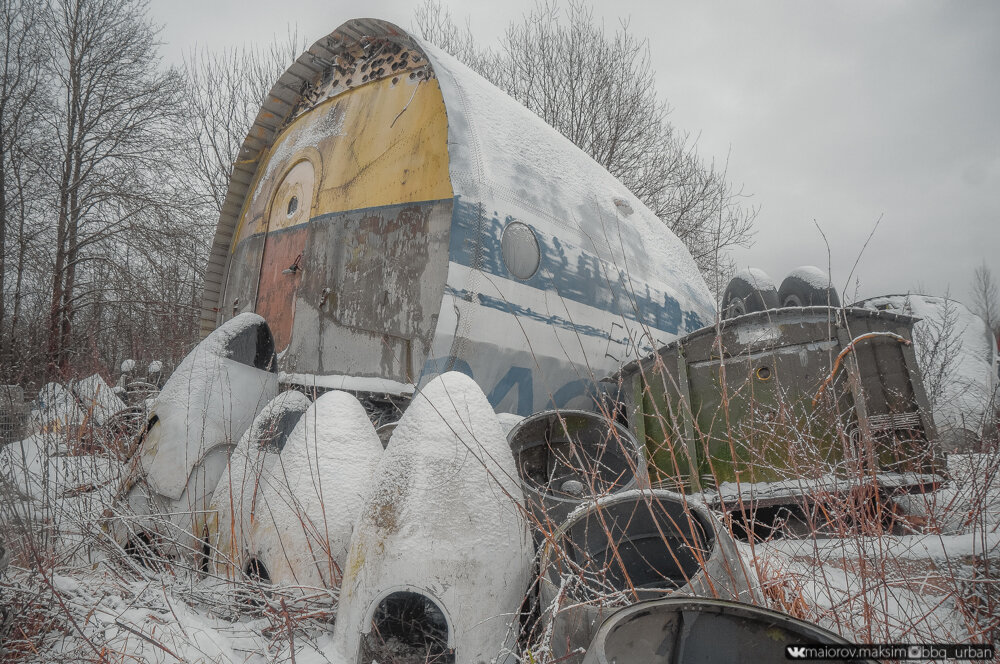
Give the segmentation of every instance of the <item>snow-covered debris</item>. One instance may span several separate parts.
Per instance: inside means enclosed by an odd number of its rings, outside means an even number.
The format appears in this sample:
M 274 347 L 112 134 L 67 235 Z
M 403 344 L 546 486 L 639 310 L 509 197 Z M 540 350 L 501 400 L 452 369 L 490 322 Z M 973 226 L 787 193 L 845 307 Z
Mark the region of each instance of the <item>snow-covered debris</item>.
M 277 376 L 274 370 L 273 340 L 263 318 L 255 314 L 243 314 L 228 321 L 203 340 L 181 363 L 156 398 L 149 413 L 148 430 L 141 444 L 138 472 L 132 479 L 127 500 L 138 515 L 164 512 L 168 519 L 160 529 L 148 521 L 145 527 L 158 531 L 184 549 L 200 550 L 196 540 L 204 532 L 207 506 L 217 483 L 227 465 L 229 453 L 252 422 L 258 411 L 277 394 Z
M 131 359 L 126 359 L 121 363 L 120 367 L 121 373 L 126 374 L 132 374 L 135 370 L 136 364 L 135 360 Z
M 82 449 L 74 435 L 66 431 L 44 431 L 0 447 L 0 521 L 0 539 L 24 553 L 26 542 L 36 537 L 35 549 L 28 548 L 29 553 L 37 553 L 38 540 L 44 540 L 47 553 L 62 561 L 92 562 L 95 545 L 93 534 L 98 528 L 102 513 L 113 499 L 114 490 L 123 475 L 123 465 L 113 456 L 102 454 L 72 454 Z
M 280 454 L 271 452 L 261 475 L 244 473 L 244 498 L 251 490 L 245 483 L 259 482 L 257 493 L 233 518 L 239 523 L 226 523 L 224 514 L 220 512 L 219 532 L 240 527 L 244 540 L 229 548 L 220 547 L 220 571 L 236 576 L 235 566 L 244 572 L 248 567 L 262 576 L 264 571 L 272 584 L 310 589 L 337 590 L 356 520 L 361 510 L 363 497 L 382 452 L 382 445 L 360 402 L 350 394 L 334 391 L 320 396 L 297 421 Z M 214 503 L 224 503 L 229 488 L 220 482 Z M 233 496 L 241 489 L 233 483 Z M 223 556 L 231 553 L 232 557 L 227 561 Z
M 48 383 L 41 388 L 31 413 L 33 424 L 43 430 L 58 430 L 65 427 L 85 424 L 86 414 L 80 407 L 76 399 L 71 392 L 58 383 Z
M 60 451 L 64 446 L 62 437 L 45 432 L 33 434 L 23 440 L 7 444 L 0 448 L 0 464 L 4 469 L 4 487 L 8 492 L 12 489 L 22 498 L 41 502 L 45 497 L 54 498 L 63 490 L 93 481 L 90 468 L 80 464 L 90 462 L 90 457 L 69 456 Z
M 95 424 L 102 426 L 107 423 L 112 416 L 126 408 L 125 403 L 115 395 L 113 390 L 100 375 L 96 373 L 72 384 L 71 389 L 78 399 L 81 406 Z
M 147 370 L 147 374 L 157 374 L 161 372 L 163 367 L 162 362 L 158 360 L 154 360 L 148 365 Z
M 946 451 L 968 451 L 962 448 L 975 444 L 987 431 L 997 404 L 996 348 L 994 339 L 983 320 L 958 301 L 946 298 L 916 294 L 883 296 L 871 298 L 855 305 L 871 309 L 894 311 L 920 318 L 913 328 L 915 352 L 941 440 Z
M 420 601 L 425 617 L 438 616 L 434 625 L 460 662 L 513 661 L 512 649 L 519 607 L 528 584 L 533 548 L 523 515 L 522 499 L 513 457 L 495 414 L 479 387 L 466 375 L 450 372 L 433 379 L 421 390 L 403 416 L 375 472 L 352 542 L 345 568 L 334 638 L 339 656 L 352 662 L 363 643 L 373 645 L 372 620 L 395 602 Z

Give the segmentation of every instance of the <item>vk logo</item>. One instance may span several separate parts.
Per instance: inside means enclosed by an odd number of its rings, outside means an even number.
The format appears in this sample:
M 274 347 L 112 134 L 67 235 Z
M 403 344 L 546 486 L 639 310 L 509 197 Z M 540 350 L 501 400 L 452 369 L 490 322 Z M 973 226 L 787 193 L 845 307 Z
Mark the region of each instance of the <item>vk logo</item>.
M 789 659 L 806 659 L 806 648 L 803 646 L 786 646 L 786 657 Z

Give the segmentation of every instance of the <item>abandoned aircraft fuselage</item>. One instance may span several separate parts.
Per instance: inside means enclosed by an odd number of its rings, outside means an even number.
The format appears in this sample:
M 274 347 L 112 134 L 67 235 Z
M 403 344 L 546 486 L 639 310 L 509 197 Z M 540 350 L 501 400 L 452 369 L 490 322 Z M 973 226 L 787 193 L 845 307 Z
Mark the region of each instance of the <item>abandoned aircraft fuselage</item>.
M 278 80 L 259 114 L 235 166 L 206 275 L 203 334 L 243 311 L 262 314 L 272 328 L 285 383 L 406 394 L 441 372 L 457 369 L 474 377 L 496 409 L 526 415 L 547 406 L 588 406 L 587 387 L 624 362 L 714 319 L 714 303 L 688 252 L 677 238 L 613 176 L 539 118 L 448 55 L 388 23 L 370 18 L 348 22 L 313 46 Z

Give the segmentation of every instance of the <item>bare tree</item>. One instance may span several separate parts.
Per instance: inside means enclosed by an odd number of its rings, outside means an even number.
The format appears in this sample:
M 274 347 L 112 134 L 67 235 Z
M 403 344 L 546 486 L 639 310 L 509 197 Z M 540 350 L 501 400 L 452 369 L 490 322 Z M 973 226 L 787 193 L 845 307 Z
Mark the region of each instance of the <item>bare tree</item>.
M 0 0 L 0 35 L 2 39 L 2 58 L 0 76 L 0 360 L 6 379 L 14 362 L 11 351 L 13 339 L 17 336 L 23 296 L 24 274 L 31 234 L 28 229 L 34 198 L 32 189 L 36 173 L 31 155 L 37 134 L 35 126 L 39 116 L 42 80 L 41 17 L 36 3 L 23 0 Z M 15 282 L 10 289 L 7 280 L 9 272 Z M 13 291 L 8 299 L 8 289 Z
M 436 0 L 426 0 L 414 15 L 421 34 L 463 61 L 560 131 L 632 190 L 684 242 L 707 277 L 727 268 L 726 250 L 749 243 L 757 210 L 744 204 L 744 194 L 728 181 L 725 167 L 702 161 L 690 136 L 676 130 L 668 120 L 671 109 L 656 90 L 648 42 L 637 37 L 625 21 L 611 34 L 595 21 L 591 10 L 581 2 L 570 2 L 564 13 L 556 2 L 547 0 L 509 26 L 496 51 L 478 47 L 469 27 L 457 28 L 448 10 Z
M 48 172 L 57 195 L 53 210 L 56 221 L 47 342 L 48 376 L 64 375 L 69 370 L 72 326 L 77 309 L 103 287 L 85 269 L 98 261 L 127 273 L 127 266 L 114 263 L 109 250 L 124 243 L 134 247 L 137 254 L 152 260 L 151 248 L 172 230 L 158 223 L 184 199 L 171 191 L 174 154 L 180 145 L 176 137 L 180 105 L 181 77 L 175 70 L 161 70 L 155 57 L 156 31 L 146 17 L 146 4 L 141 0 L 54 0 L 47 13 L 47 39 L 52 51 L 46 57 L 59 98 L 49 123 L 54 143 Z
M 186 92 L 186 114 L 190 121 L 185 126 L 187 139 L 192 147 L 190 151 L 190 173 L 194 180 L 193 184 L 212 206 L 213 216 L 211 222 L 213 227 L 223 206 L 235 160 L 261 106 L 273 85 L 305 47 L 295 32 L 290 32 L 284 41 L 276 40 L 264 47 L 246 46 L 219 51 L 193 51 L 185 58 Z
M 972 301 L 972 310 L 983 319 L 996 338 L 1000 339 L 1000 289 L 992 272 L 985 261 L 975 268 L 971 287 Z
M 157 59 L 157 28 L 149 22 L 146 0 L 52 0 L 46 3 L 0 0 L 3 78 L 0 82 L 0 241 L 0 380 L 26 385 L 115 367 L 126 357 L 176 364 L 189 350 L 197 335 L 201 280 L 209 244 L 237 152 L 266 93 L 302 48 L 295 33 L 264 48 L 250 47 L 218 54 L 192 54 L 183 71 L 163 67 Z

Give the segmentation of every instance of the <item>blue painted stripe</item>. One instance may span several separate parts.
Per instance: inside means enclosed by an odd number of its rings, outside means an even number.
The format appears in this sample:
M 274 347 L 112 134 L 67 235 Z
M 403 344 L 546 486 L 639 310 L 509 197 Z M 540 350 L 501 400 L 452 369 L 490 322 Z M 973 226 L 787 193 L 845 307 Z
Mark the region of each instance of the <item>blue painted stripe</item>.
M 453 262 L 499 277 L 519 282 L 542 291 L 557 292 L 560 297 L 597 308 L 673 335 L 678 335 L 704 327 L 706 323 L 697 312 L 682 309 L 680 303 L 669 294 L 652 288 L 648 284 L 634 290 L 626 283 L 624 274 L 614 266 L 606 264 L 594 253 L 532 227 L 538 242 L 541 258 L 538 270 L 528 280 L 519 280 L 509 272 L 503 262 L 500 237 L 506 224 L 515 219 L 509 215 L 502 220 L 497 212 L 487 213 L 481 203 L 471 203 L 456 195 L 450 239 L 450 255 Z M 607 338 L 610 331 L 587 330 L 587 326 L 565 322 L 576 330 Z M 510 310 L 509 303 L 501 302 L 492 308 Z M 523 315 L 538 317 L 537 313 L 527 309 Z M 491 306 L 485 297 L 481 295 L 484 306 Z M 547 322 L 557 323 L 546 316 Z
M 511 314 L 517 317 L 542 322 L 548 325 L 564 329 L 587 336 L 599 338 L 623 345 L 628 345 L 630 341 L 628 335 L 624 333 L 621 338 L 612 338 L 609 330 L 598 328 L 555 315 L 535 311 L 529 307 L 501 298 L 479 293 L 476 297 L 481 306 Z M 473 294 L 469 291 L 446 286 L 445 293 L 468 301 L 472 300 Z M 652 347 L 645 346 L 639 346 L 640 351 L 646 353 L 652 352 Z

